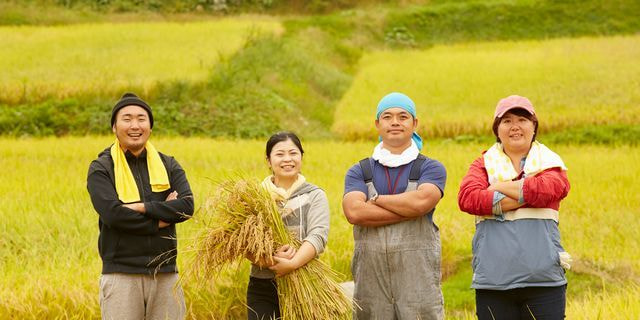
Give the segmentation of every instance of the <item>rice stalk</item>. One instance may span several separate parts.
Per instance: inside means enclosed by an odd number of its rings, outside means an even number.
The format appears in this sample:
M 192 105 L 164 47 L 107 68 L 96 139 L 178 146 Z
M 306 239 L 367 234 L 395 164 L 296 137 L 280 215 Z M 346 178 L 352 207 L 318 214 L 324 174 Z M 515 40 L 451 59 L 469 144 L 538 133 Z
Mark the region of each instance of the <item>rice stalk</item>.
M 200 219 L 204 222 L 205 226 L 195 239 L 192 249 L 196 251 L 190 270 L 197 278 L 212 279 L 224 268 L 240 262 L 246 257 L 257 263 L 261 261 L 270 261 L 276 249 L 285 244 L 299 248 L 301 244 L 286 228 L 282 220 L 280 211 L 268 193 L 262 188 L 257 180 L 239 179 L 220 183 L 214 195 L 207 200 L 200 212 Z M 352 300 L 346 296 L 337 282 L 338 274 L 328 265 L 317 259 L 313 259 L 309 263 L 285 276 L 276 277 L 282 320 L 313 319 L 350 319 L 353 306 Z

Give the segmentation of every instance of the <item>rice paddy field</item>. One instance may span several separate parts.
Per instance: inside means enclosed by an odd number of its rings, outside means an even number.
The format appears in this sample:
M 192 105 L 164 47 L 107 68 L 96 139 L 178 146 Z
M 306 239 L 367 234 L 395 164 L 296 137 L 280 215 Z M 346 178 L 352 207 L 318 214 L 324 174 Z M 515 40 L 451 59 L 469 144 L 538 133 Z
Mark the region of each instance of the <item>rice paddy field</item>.
M 158 83 L 175 80 L 186 81 L 199 81 L 207 77 L 216 62 L 240 48 L 251 34 L 281 32 L 281 27 L 277 21 L 266 18 L 247 18 L 240 18 L 186 23 L 170 22 L 106 23 L 78 25 L 46 26 L 0 26 L 0 102 L 9 104 L 39 101 L 48 98 L 58 99 L 83 95 L 102 96 L 117 95 L 126 89 L 148 94 Z
M 394 91 L 404 92 L 414 99 L 418 107 L 418 116 L 425 134 L 434 137 L 451 137 L 464 134 L 487 134 L 486 121 L 491 121 L 494 108 L 500 98 L 513 94 L 529 97 L 538 111 L 542 131 L 556 131 L 574 127 L 617 124 L 640 124 L 640 66 L 637 62 L 640 57 L 640 35 L 592 38 L 559 39 L 539 41 L 486 42 L 451 45 L 439 45 L 429 49 L 397 51 L 380 51 L 368 53 L 361 59 L 353 84 L 337 106 L 333 131 L 342 137 L 351 139 L 372 136 L 375 105 L 384 93 Z
M 0 234 L 0 318 L 29 319 L 82 319 L 99 317 L 98 284 L 101 263 L 97 251 L 98 217 L 91 205 L 86 189 L 86 172 L 91 160 L 112 142 L 112 137 L 23 139 L 0 138 L 0 166 L 4 168 L 0 190 L 2 201 Z M 551 145 L 565 159 L 573 189 L 561 207 L 561 231 L 565 248 L 573 255 L 574 265 L 569 274 L 567 319 L 631 319 L 640 313 L 640 254 L 640 224 L 636 218 L 640 213 L 640 199 L 637 195 L 636 177 L 640 175 L 640 151 L 638 147 L 579 146 Z M 445 303 L 448 319 L 473 319 L 473 292 L 469 287 L 471 279 L 470 264 L 470 243 L 474 227 L 473 218 L 458 211 L 456 199 L 458 186 L 470 163 L 487 146 L 476 144 L 458 144 L 445 141 L 428 141 L 424 153 L 439 160 L 447 167 L 448 179 L 444 197 L 434 215 L 442 235 Z M 152 138 L 158 149 L 175 156 L 186 170 L 199 206 L 212 190 L 212 182 L 239 173 L 261 178 L 269 174 L 263 156 L 264 142 L 251 140 L 219 140 L 200 138 Z M 344 174 L 353 163 L 370 154 L 375 141 L 353 142 L 309 141 L 304 143 L 305 153 L 303 172 L 307 178 L 325 189 L 331 203 L 331 227 L 328 251 L 321 257 L 348 280 L 352 243 L 351 227 L 342 216 L 341 203 Z M 217 280 L 204 283 L 198 279 L 183 279 L 191 317 L 199 319 L 241 319 L 244 314 L 244 298 L 248 274 L 248 262 L 235 269 L 221 273 Z M 194 218 L 178 227 L 180 245 L 183 250 L 200 226 L 196 214 Z M 183 253 L 178 261 L 183 270 L 189 254 Z
M 341 212 L 344 173 L 350 166 L 371 153 L 376 142 L 373 124 L 375 106 L 381 96 L 390 91 L 402 91 L 416 100 L 421 125 L 419 133 L 427 138 L 423 153 L 442 162 L 449 172 L 445 194 L 434 217 L 441 230 L 443 283 L 447 319 L 474 319 L 474 293 L 471 288 L 471 240 L 474 230 L 474 218 L 457 210 L 457 187 L 471 162 L 490 146 L 477 143 L 458 143 L 441 137 L 489 134 L 494 107 L 499 99 L 513 93 L 530 97 L 538 112 L 541 125 L 540 141 L 545 144 L 545 134 L 570 128 L 606 125 L 638 126 L 640 119 L 640 35 L 534 41 L 491 42 L 439 45 L 423 50 L 368 51 L 359 61 L 351 87 L 337 104 L 332 130 L 337 139 L 303 139 L 305 151 L 303 175 L 326 191 L 331 205 L 331 228 L 328 247 L 322 258 L 347 281 L 351 279 L 349 268 L 353 246 L 352 229 Z M 0 284 L 0 319 L 99 319 L 98 286 L 101 264 L 98 252 L 98 216 L 91 204 L 85 187 L 88 164 L 114 140 L 111 136 L 24 138 L 0 137 Z M 106 23 L 59 26 L 0 26 L 0 106 L 79 97 L 114 97 L 129 89 L 148 97 L 157 85 L 174 81 L 198 82 L 211 76 L 211 69 L 224 58 L 241 49 L 247 38 L 258 33 L 282 33 L 282 26 L 277 20 L 258 16 L 185 23 L 169 22 Z M 572 190 L 562 205 L 560 227 L 565 248 L 575 260 L 568 275 L 567 319 L 636 319 L 640 313 L 640 201 L 636 179 L 640 174 L 640 147 L 623 143 L 615 146 L 588 144 L 551 144 L 568 165 Z M 261 179 L 269 173 L 263 154 L 265 141 L 153 136 L 152 141 L 160 151 L 175 156 L 187 172 L 198 208 L 213 191 L 213 182 L 240 174 Z M 191 277 L 183 278 L 190 319 L 244 319 L 249 262 L 238 267 L 221 273 L 213 282 Z M 180 245 L 179 269 L 187 269 L 191 254 L 185 250 L 203 224 L 195 217 L 177 228 Z M 166 119 L 156 119 L 159 128 Z

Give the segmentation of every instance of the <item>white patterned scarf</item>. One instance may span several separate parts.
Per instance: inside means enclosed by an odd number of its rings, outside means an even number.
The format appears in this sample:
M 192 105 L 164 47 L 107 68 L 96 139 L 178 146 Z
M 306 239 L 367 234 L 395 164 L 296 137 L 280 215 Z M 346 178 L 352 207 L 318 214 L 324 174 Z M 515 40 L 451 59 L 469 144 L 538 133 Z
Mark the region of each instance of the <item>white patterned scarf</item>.
M 505 154 L 501 143 L 495 143 L 483 156 L 490 184 L 497 182 L 510 181 L 517 177 L 519 174 L 514 168 L 510 158 Z M 534 141 L 525 160 L 524 170 L 525 176 L 531 176 L 548 169 L 558 167 L 565 171 L 568 170 L 560 156 L 538 141 Z

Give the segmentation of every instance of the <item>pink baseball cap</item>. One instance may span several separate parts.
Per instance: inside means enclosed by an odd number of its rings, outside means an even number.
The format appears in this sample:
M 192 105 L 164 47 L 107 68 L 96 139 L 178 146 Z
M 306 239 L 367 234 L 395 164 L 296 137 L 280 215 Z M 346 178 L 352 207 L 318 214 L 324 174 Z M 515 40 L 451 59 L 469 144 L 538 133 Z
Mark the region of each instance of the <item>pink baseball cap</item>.
M 495 110 L 494 118 L 498 118 L 501 117 L 508 111 L 515 108 L 521 108 L 527 110 L 530 114 L 535 115 L 535 111 L 532 104 L 528 98 L 517 95 L 511 95 L 511 96 L 501 99 L 498 103 Z

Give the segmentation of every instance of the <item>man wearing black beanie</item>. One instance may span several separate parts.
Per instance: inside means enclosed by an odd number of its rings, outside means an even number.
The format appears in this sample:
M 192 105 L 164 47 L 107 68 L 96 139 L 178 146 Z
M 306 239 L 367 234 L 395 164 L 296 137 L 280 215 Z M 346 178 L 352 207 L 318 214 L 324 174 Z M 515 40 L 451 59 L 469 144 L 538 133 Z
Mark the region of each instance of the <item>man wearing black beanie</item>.
M 150 128 L 153 129 L 153 115 L 150 106 L 136 95 L 132 93 L 125 93 L 121 98 L 115 105 L 112 110 L 111 117 L 111 126 L 115 125 L 116 116 L 117 112 L 124 107 L 132 105 L 141 107 L 147 112 L 150 124 Z
M 184 319 L 186 311 L 182 289 L 178 283 L 176 260 L 177 255 L 176 224 L 187 220 L 193 214 L 194 202 L 192 193 L 184 171 L 174 158 L 161 153 L 148 141 L 153 127 L 153 116 L 150 105 L 134 94 L 126 92 L 112 109 L 111 126 L 115 136 L 115 142 L 99 154 L 89 167 L 87 186 L 93 206 L 99 215 L 99 251 L 103 264 L 100 282 L 100 303 L 102 319 Z

